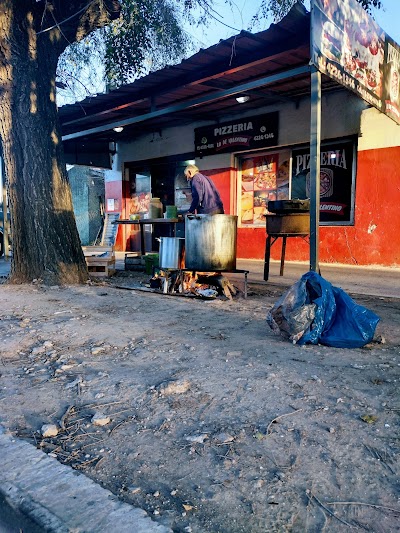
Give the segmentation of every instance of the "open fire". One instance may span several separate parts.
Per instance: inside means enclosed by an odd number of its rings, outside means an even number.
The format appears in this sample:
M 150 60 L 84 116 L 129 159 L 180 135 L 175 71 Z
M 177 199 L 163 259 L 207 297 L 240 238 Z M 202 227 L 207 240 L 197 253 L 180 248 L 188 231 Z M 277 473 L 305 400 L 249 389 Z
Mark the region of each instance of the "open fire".
M 223 276 L 220 272 L 206 273 L 183 270 L 177 270 L 173 271 L 165 270 L 161 270 L 153 275 L 150 281 L 150 287 L 161 290 L 164 294 L 178 294 L 190 296 L 196 296 L 204 298 L 214 298 L 219 295 L 223 295 L 229 299 L 237 294 L 237 290 L 226 276 Z

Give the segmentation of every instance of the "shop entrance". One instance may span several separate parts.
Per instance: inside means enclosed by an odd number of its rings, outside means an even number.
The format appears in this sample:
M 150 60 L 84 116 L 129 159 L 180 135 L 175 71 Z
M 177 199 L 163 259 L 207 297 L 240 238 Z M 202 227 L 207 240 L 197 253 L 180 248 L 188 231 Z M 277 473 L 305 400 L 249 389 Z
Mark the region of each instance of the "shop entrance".
M 175 156 L 127 163 L 124 168 L 129 178 L 125 202 L 126 208 L 125 219 L 135 214 L 141 218 L 149 218 L 149 207 L 151 198 L 159 198 L 163 206 L 163 213 L 165 213 L 167 205 L 176 205 L 178 214 L 183 214 L 187 212 L 191 202 L 191 191 L 184 175 L 184 169 L 189 163 L 193 163 L 192 154 L 183 154 Z M 146 232 L 146 249 L 156 251 L 160 248 L 157 237 L 168 236 L 168 228 L 160 227 L 153 229 L 149 226 Z M 132 229 L 127 241 L 127 249 L 134 251 L 140 250 L 138 230 Z M 184 223 L 176 225 L 176 236 L 184 237 Z

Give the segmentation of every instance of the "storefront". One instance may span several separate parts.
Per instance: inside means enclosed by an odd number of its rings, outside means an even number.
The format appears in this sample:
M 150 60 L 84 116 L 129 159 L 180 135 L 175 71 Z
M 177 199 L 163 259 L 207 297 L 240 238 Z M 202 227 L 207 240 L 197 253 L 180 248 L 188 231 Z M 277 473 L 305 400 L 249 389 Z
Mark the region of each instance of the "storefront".
M 268 200 L 309 197 L 309 171 L 310 153 L 307 141 L 308 133 L 304 126 L 310 103 L 306 98 L 294 111 L 291 105 L 283 105 L 273 114 L 276 144 L 272 144 L 270 140 L 255 147 L 251 146 L 250 127 L 247 131 L 247 143 L 234 132 L 227 135 L 243 144 L 239 146 L 233 141 L 229 143 L 229 148 L 222 152 L 208 148 L 208 153 L 198 154 L 196 139 L 205 130 L 193 127 L 164 129 L 163 136 L 167 143 L 186 148 L 183 154 L 170 154 L 162 158 L 153 158 L 152 145 L 145 136 L 139 142 L 120 144 L 120 163 L 124 178 L 121 218 L 127 218 L 134 212 L 146 213 L 150 196 L 168 195 L 168 202 L 177 205 L 180 213 L 185 213 L 190 205 L 190 190 L 183 174 L 185 165 L 192 162 L 213 179 L 221 193 L 227 213 L 238 215 L 238 258 L 263 259 L 265 247 L 265 216 Z M 372 108 L 368 109 L 356 98 L 344 90 L 325 97 L 323 104 L 323 139 L 321 144 L 320 223 L 320 253 L 322 262 L 366 265 L 377 264 L 391 266 L 400 264 L 400 249 L 396 236 L 400 230 L 399 218 L 393 215 L 395 197 L 399 202 L 400 164 L 400 130 L 392 121 Z M 308 261 L 309 249 L 305 242 L 296 239 L 288 242 L 287 260 Z M 129 161 L 129 153 L 148 154 L 145 163 Z M 252 115 L 236 118 L 230 127 L 245 121 L 251 128 Z M 145 173 L 145 190 L 134 186 L 133 177 L 141 184 Z M 147 198 L 144 206 L 137 211 L 137 197 Z M 127 240 L 121 227 L 119 245 L 122 249 Z M 281 250 L 275 249 L 273 257 L 278 258 Z M 257 132 L 266 126 L 257 124 Z M 330 137 L 331 132 L 338 134 L 334 139 Z
M 119 137 L 114 136 L 116 151 L 108 180 L 106 172 L 106 207 L 109 212 L 119 212 L 121 218 L 148 215 L 151 196 L 160 199 L 164 206 L 174 204 L 183 215 L 190 205 L 190 189 L 182 173 L 187 163 L 193 162 L 215 182 L 221 194 L 226 213 L 238 215 L 238 258 L 260 259 L 264 257 L 266 230 L 264 217 L 269 200 L 309 197 L 312 180 L 310 176 L 310 117 L 311 103 L 309 69 L 310 46 L 307 37 L 311 15 L 297 4 L 282 22 L 254 38 L 241 34 L 235 44 L 238 55 L 243 40 L 241 63 L 231 68 L 221 68 L 221 59 L 205 73 L 198 68 L 209 57 L 203 50 L 188 60 L 192 79 L 180 85 L 180 74 L 172 69 L 147 76 L 142 83 L 152 83 L 155 91 L 162 76 L 170 75 L 175 84 L 167 107 L 157 112 L 142 111 L 142 116 L 126 116 L 124 133 Z M 322 79 L 319 214 L 319 249 L 321 262 L 366 265 L 400 266 L 400 218 L 396 214 L 400 199 L 400 130 L 396 122 L 361 99 L 355 90 L 349 90 L 326 77 Z M 308 261 L 311 252 L 306 242 L 295 239 L 287 243 L 286 260 Z M 119 227 L 117 246 L 121 251 L 136 247 L 132 227 Z M 80 134 L 95 135 L 105 126 L 91 127 L 89 102 L 84 116 L 89 126 Z M 138 79 L 132 101 L 141 102 L 142 81 Z M 223 47 L 212 47 L 229 59 L 225 44 L 232 44 L 228 39 Z M 239 104 L 236 98 L 243 93 L 247 96 Z M 273 257 L 278 258 L 280 249 L 273 249 Z M 291 39 L 281 39 L 284 31 Z M 104 97 L 111 100 L 108 105 L 112 108 L 111 94 Z M 210 86 L 218 87 L 210 94 Z M 269 56 L 266 49 L 276 52 Z M 109 122 L 109 129 L 117 123 Z

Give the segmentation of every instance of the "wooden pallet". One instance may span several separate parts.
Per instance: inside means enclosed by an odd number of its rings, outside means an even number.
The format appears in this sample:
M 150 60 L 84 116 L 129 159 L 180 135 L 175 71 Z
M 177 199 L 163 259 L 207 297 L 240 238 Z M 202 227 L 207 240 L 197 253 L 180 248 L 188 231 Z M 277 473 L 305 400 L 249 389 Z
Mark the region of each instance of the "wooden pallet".
M 115 255 L 114 246 L 86 246 L 82 247 L 88 269 L 89 275 L 96 277 L 109 277 L 115 274 Z

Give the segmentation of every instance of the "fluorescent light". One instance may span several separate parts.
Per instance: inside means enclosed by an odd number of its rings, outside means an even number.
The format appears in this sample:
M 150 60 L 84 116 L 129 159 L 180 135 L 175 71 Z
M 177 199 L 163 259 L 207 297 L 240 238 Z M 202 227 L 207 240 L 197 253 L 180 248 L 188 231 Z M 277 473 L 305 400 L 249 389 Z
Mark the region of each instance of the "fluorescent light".
M 236 97 L 236 101 L 241 104 L 244 103 L 246 103 L 250 98 L 250 96 L 246 95 L 240 95 Z
M 124 128 L 122 127 L 124 126 L 117 126 L 119 127 L 114 127 L 113 130 L 118 133 L 122 132 Z

